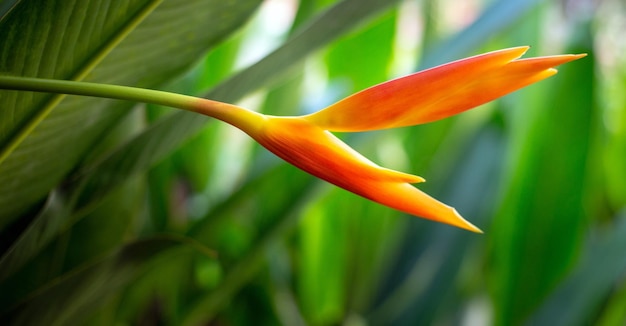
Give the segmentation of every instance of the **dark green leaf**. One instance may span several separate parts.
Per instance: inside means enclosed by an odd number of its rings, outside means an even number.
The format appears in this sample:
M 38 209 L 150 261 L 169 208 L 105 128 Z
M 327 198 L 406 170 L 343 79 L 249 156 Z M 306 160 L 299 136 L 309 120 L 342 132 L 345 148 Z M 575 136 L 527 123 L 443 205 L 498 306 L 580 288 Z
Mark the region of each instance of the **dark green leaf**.
M 234 2 L 214 1 L 156 1 L 136 0 L 114 5 L 104 1 L 48 1 L 26 0 L 20 2 L 0 23 L 0 38 L 3 42 L 0 54 L 0 72 L 7 74 L 122 84 L 149 88 L 160 85 L 186 69 L 205 51 L 246 20 L 259 1 L 255 0 Z M 132 107 L 134 103 L 87 98 L 20 92 L 0 91 L 0 105 L 4 108 L 0 113 L 0 207 L 0 228 L 5 227 L 58 184 L 61 180 L 113 124 Z
M 15 325 L 59 325 L 78 324 L 93 313 L 95 309 L 109 300 L 112 295 L 129 284 L 147 268 L 151 259 L 158 254 L 179 245 L 180 241 L 164 238 L 166 239 L 153 239 L 140 241 L 130 244 L 83 267 L 65 275 L 37 293 L 9 309 L 4 308 L 0 314 L 0 319 Z
M 593 320 L 603 302 L 613 287 L 623 281 L 623 276 L 626 271 L 626 256 L 623 251 L 626 246 L 626 219 L 623 215 L 614 222 L 595 233 L 595 236 L 587 241 L 586 249 L 579 262 L 572 272 L 556 289 L 526 323 L 528 325 L 551 325 L 556 326 L 585 325 L 594 324 Z
M 123 6 L 113 6 L 109 12 L 103 1 L 69 3 L 65 2 L 46 2 L 46 6 L 39 6 L 36 1 L 22 1 L 0 25 L 0 36 L 4 41 L 0 56 L 0 71 L 23 75 L 75 79 L 150 87 L 161 84 L 188 67 L 205 51 L 244 21 L 259 2 L 255 0 L 240 2 L 233 8 L 229 2 L 215 1 L 172 1 L 163 2 L 127 3 Z M 12 222 L 27 208 L 48 193 L 74 166 L 110 129 L 135 104 L 118 101 L 17 92 L 0 91 L 0 105 L 11 109 L 1 111 L 0 134 L 6 145 L 0 149 L 4 156 L 0 163 L 0 229 Z M 75 222 L 84 212 L 65 213 L 48 212 L 50 205 L 40 215 L 9 251 L 2 259 L 3 275 L 15 270 L 69 223 Z M 53 30 L 54 34 L 49 43 L 75 42 L 47 50 L 39 40 Z M 119 167 L 134 157 L 129 156 L 117 162 Z M 71 20 L 72 24 L 58 23 L 62 17 Z M 103 178 L 111 180 L 110 171 L 103 171 Z M 94 191 L 92 196 L 105 197 L 104 192 Z M 61 209 L 72 211 L 66 202 Z M 33 130 L 29 129 L 26 124 L 33 124 Z M 70 205 L 76 199 L 71 196 Z M 33 116 L 41 115 L 42 120 Z M 52 23 L 55 29 L 49 30 Z M 130 10 L 131 5 L 138 8 Z

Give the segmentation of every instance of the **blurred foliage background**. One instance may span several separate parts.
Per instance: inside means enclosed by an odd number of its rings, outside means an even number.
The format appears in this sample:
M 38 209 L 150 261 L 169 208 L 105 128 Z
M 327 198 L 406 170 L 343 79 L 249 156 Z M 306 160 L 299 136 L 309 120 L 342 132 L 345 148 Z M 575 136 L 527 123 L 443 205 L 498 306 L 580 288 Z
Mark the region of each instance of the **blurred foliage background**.
M 99 1 L 85 0 L 0 0 L 0 73 L 110 83 L 168 90 L 229 102 L 274 115 L 292 115 L 315 111 L 365 87 L 408 73 L 478 53 L 519 45 L 533 46 L 527 56 L 586 52 L 589 57 L 560 67 L 558 75 L 475 110 L 436 123 L 379 132 L 341 135 L 350 145 L 383 166 L 423 176 L 429 181 L 418 187 L 456 209 L 486 232 L 479 235 L 398 213 L 313 178 L 277 159 L 232 127 L 204 117 L 167 108 L 109 100 L 0 90 L 0 320 L 17 325 L 248 325 L 390 325 L 623 325 L 626 321 L 626 212 L 626 38 L 626 5 L 620 0 L 403 0 L 162 0 Z

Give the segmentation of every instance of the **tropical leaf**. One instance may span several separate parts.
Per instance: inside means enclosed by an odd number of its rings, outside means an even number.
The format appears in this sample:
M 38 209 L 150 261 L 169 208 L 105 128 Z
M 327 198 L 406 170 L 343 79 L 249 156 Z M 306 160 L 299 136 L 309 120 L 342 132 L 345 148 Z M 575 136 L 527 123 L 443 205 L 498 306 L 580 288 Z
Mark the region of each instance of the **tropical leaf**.
M 449 61 L 455 60 L 458 56 L 454 55 L 456 53 L 468 53 L 479 44 L 488 40 L 488 36 L 494 34 L 503 32 L 503 29 L 509 28 L 539 5 L 548 1 L 544 0 L 515 0 L 511 1 L 501 0 L 494 2 L 486 8 L 479 18 L 474 21 L 469 26 L 453 36 L 435 43 L 432 50 L 425 54 L 419 66 L 428 68 Z
M 234 2 L 212 1 L 132 1 L 116 4 L 100 1 L 30 1 L 20 1 L 0 22 L 0 37 L 3 41 L 0 56 L 0 70 L 5 74 L 100 82 L 147 87 L 158 86 L 189 67 L 199 56 L 246 20 L 259 2 L 255 0 Z M 58 184 L 62 179 L 90 149 L 134 104 L 114 101 L 56 95 L 1 91 L 0 104 L 4 109 L 0 121 L 0 188 L 0 229 L 11 223 Z
M 626 246 L 626 220 L 622 214 L 611 223 L 594 232 L 594 237 L 586 240 L 588 244 L 577 265 L 572 272 L 555 290 L 525 323 L 529 325 L 584 325 L 593 324 L 594 319 L 602 308 L 602 304 L 604 300 L 615 286 L 623 282 L 623 276 L 626 271 L 626 260 L 621 249 Z
M 138 9 L 129 10 L 130 3 L 107 10 L 103 2 L 82 2 L 74 4 L 46 2 L 46 6 L 40 6 L 34 1 L 21 1 L 0 24 L 0 33 L 4 33 L 0 71 L 30 76 L 76 79 L 134 85 L 149 87 L 162 84 L 194 63 L 200 55 L 247 19 L 259 1 L 242 2 L 234 7 L 219 1 L 151 2 L 134 4 Z M 74 166 L 135 104 L 87 98 L 55 96 L 22 92 L 0 91 L 0 103 L 9 110 L 2 110 L 1 129 L 6 139 L 0 166 L 0 229 L 18 218 L 23 211 L 38 201 L 57 185 Z M 18 268 L 63 228 L 76 221 L 67 210 L 77 200 L 69 194 L 62 213 L 49 212 L 50 203 L 6 253 L 0 263 L 4 267 L 2 277 Z M 50 25 L 62 30 L 53 32 L 55 39 L 49 39 L 50 44 L 76 38 L 78 43 L 54 48 L 54 53 L 39 48 L 38 40 L 48 33 Z M 56 14 L 74 18 L 73 24 L 58 24 Z M 42 23 L 20 26 L 31 19 Z M 29 37 L 19 37 L 21 32 L 27 33 Z M 93 192 L 102 199 L 104 195 L 100 192 Z M 83 24 L 97 24 L 86 29 Z M 116 18 L 107 20 L 105 13 Z M 90 153 L 98 158 L 103 153 Z M 51 70 L 57 63 L 59 67 Z
M 589 218 L 585 212 L 588 186 L 594 176 L 593 171 L 587 169 L 587 163 L 593 156 L 593 140 L 598 115 L 594 101 L 593 84 L 595 70 L 593 56 L 589 59 L 561 69 L 558 80 L 554 80 L 549 90 L 535 104 L 538 110 L 531 121 L 530 130 L 515 154 L 515 173 L 507 186 L 502 205 L 494 223 L 494 260 L 496 273 L 492 280 L 498 290 L 495 294 L 498 324 L 521 323 L 535 307 L 536 303 L 544 298 L 567 273 L 578 256 L 582 237 Z M 592 54 L 591 41 L 587 39 L 574 49 Z
M 156 255 L 181 245 L 179 240 L 167 238 L 155 238 L 135 242 L 127 245 L 109 254 L 105 255 L 82 267 L 65 274 L 31 296 L 15 305 L 4 308 L 0 314 L 2 320 L 13 324 L 28 325 L 38 325 L 43 324 L 56 325 L 79 324 L 91 315 L 93 311 L 109 300 L 114 295 L 129 284 L 148 268 L 150 262 Z
M 265 251 L 287 233 L 294 229 L 301 215 L 298 213 L 304 203 L 308 202 L 314 189 L 311 185 L 314 179 L 290 166 L 282 166 L 272 169 L 238 191 L 226 201 L 209 213 L 217 218 L 205 219 L 190 230 L 189 236 L 212 248 L 216 248 L 221 254 L 221 258 L 226 270 L 224 278 L 214 291 L 205 293 L 194 300 L 187 308 L 183 324 L 194 325 L 201 321 L 214 319 L 220 310 L 225 309 L 227 303 L 244 285 L 248 283 L 263 266 Z M 234 229 L 246 229 L 248 239 L 241 239 L 238 244 L 234 237 L 224 236 Z M 279 182 L 285 186 L 276 189 L 274 182 Z M 226 219 L 237 215 L 237 219 Z

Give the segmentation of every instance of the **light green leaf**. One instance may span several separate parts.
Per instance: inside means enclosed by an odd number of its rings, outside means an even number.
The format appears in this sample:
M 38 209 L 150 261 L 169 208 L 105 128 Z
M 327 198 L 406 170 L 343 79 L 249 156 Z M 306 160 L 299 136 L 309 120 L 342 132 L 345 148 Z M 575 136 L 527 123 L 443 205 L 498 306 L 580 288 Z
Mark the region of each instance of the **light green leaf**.
M 397 21 L 397 14 L 394 10 L 379 17 L 365 28 L 354 33 L 350 33 L 328 48 L 326 56 L 328 75 L 331 83 L 341 83 L 340 88 L 345 94 L 351 94 L 391 78 L 389 73 L 390 61 L 394 47 L 394 38 Z
M 488 40 L 487 36 L 504 32 L 506 28 L 512 26 L 529 12 L 540 4 L 546 2 L 546 0 L 500 0 L 493 3 L 485 9 L 479 18 L 461 32 L 436 44 L 425 54 L 420 67 L 430 67 L 459 58 L 454 54 L 471 52 L 477 45 L 483 43 Z
M 536 101 L 526 101 L 522 110 L 531 107 L 539 109 L 531 119 L 530 127 L 523 134 L 523 145 L 514 148 L 514 169 L 504 191 L 503 201 L 494 221 L 493 244 L 494 273 L 491 277 L 493 288 L 497 324 L 517 324 L 530 315 L 537 302 L 543 300 L 569 270 L 579 254 L 582 237 L 591 218 L 600 218 L 600 212 L 588 211 L 585 203 L 591 200 L 588 195 L 595 170 L 588 168 L 595 152 L 593 144 L 598 118 L 598 112 L 594 102 L 594 90 L 595 66 L 589 39 L 585 39 L 583 43 L 570 51 L 574 53 L 588 52 L 590 56 L 580 61 L 559 68 L 560 73 L 551 80 L 547 91 Z

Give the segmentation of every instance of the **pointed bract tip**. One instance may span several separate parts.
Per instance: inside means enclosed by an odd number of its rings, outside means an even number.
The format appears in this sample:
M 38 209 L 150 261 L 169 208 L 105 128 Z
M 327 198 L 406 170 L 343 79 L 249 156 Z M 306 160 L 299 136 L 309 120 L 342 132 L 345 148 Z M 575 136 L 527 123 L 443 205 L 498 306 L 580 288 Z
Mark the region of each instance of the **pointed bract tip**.
M 585 53 L 581 53 L 579 54 L 573 54 L 571 55 L 573 59 L 571 61 L 577 60 L 585 57 L 589 54 Z
M 526 45 L 524 46 L 519 46 L 501 50 L 499 51 L 508 51 L 515 52 L 519 53 L 520 56 L 524 55 L 530 48 L 531 47 Z
M 419 176 L 402 172 L 380 167 L 379 171 L 384 173 L 385 174 L 393 180 L 395 179 L 396 180 L 409 183 L 412 184 L 417 183 L 421 183 L 426 181 L 425 179 Z
M 569 54 L 559 55 L 549 56 L 543 57 L 548 59 L 550 58 L 554 58 L 561 59 L 558 63 L 559 65 L 565 63 L 577 60 L 587 56 L 587 53 L 583 53 L 579 54 Z
M 466 230 L 476 233 L 483 234 L 484 232 L 480 229 L 465 219 L 460 215 L 456 209 L 452 208 L 452 211 L 455 216 L 456 214 L 456 218 L 453 225 Z

